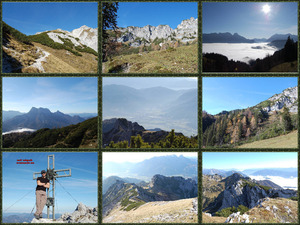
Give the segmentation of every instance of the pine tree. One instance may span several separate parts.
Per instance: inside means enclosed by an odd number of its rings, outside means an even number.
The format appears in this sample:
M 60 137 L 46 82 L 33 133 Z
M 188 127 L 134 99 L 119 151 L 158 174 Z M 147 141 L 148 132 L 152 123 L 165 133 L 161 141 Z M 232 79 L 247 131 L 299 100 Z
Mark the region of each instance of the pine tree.
M 136 143 L 135 136 L 131 136 L 130 143 L 130 147 L 132 148 L 136 148 Z
M 282 119 L 284 130 L 284 132 L 291 131 L 293 128 L 291 117 L 289 112 L 287 108 L 285 107 L 284 106 L 283 112 Z
M 115 43 L 110 40 L 109 35 L 107 31 L 108 29 L 112 29 L 115 31 L 117 28 L 117 18 L 118 2 L 103 2 L 102 5 L 102 39 L 103 37 L 102 46 L 102 60 L 105 61 L 108 59 L 109 53 L 110 51 L 114 51 L 116 47 Z
M 140 135 L 138 134 L 136 138 L 136 146 L 137 148 L 141 148 L 143 143 L 143 141 Z

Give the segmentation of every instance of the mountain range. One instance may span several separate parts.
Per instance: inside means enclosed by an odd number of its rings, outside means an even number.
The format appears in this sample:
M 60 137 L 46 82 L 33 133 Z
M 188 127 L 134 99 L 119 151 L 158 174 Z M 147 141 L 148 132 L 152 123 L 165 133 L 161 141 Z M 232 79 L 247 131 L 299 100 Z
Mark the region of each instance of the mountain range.
M 165 156 L 155 157 L 136 163 L 120 163 L 108 162 L 103 164 L 103 168 L 105 169 L 105 173 L 103 175 L 107 177 L 109 176 L 116 175 L 120 177 L 127 177 L 148 181 L 156 174 L 163 174 L 166 176 L 181 176 L 187 178 L 193 178 L 196 182 L 198 175 L 197 171 L 198 167 L 196 158 L 189 158 L 182 156 L 171 155 L 169 156 Z
M 80 73 L 97 72 L 98 44 L 98 29 L 90 28 L 84 25 L 70 32 L 59 29 L 41 32 L 28 36 L 15 29 L 4 22 L 3 23 L 3 38 L 2 42 L 3 60 L 3 65 L 2 72 L 7 73 L 33 73 L 52 73 L 56 72 L 67 73 Z
M 103 88 L 103 119 L 120 118 L 125 118 L 143 125 L 147 129 L 160 128 L 160 129 L 169 131 L 174 128 L 176 132 L 180 132 L 188 136 L 197 134 L 198 93 L 197 89 L 179 90 L 174 90 L 163 87 L 157 87 L 138 89 L 122 85 L 105 85 Z
M 126 28 L 120 28 L 117 30 L 120 34 L 120 37 L 116 40 L 119 42 L 129 42 L 131 47 L 137 47 L 143 44 L 148 45 L 155 40 L 161 39 L 165 41 L 172 41 L 179 40 L 183 42 L 187 42 L 192 41 L 198 38 L 198 19 L 192 17 L 189 19 L 183 20 L 177 27 L 176 29 L 172 29 L 169 25 L 158 25 L 157 27 L 149 25 L 141 27 L 130 26 Z
M 298 37 L 297 35 L 293 35 L 289 33 L 287 34 L 275 34 L 268 38 L 260 38 L 248 39 L 242 36 L 237 33 L 232 34 L 228 32 L 224 32 L 226 33 L 212 33 L 206 34 L 205 32 L 202 36 L 202 42 L 205 43 L 254 43 L 265 42 L 282 41 L 282 40 L 286 41 L 288 37 L 289 37 L 295 41 L 298 41 Z
M 10 119 L 4 121 L 3 124 L 2 128 L 4 133 L 22 128 L 28 128 L 37 130 L 43 128 L 58 128 L 67 126 L 72 124 L 76 124 L 84 121 L 85 119 L 78 116 L 71 116 L 63 113 L 59 111 L 52 113 L 49 109 L 45 108 L 38 108 L 32 107 L 30 111 L 27 113 L 13 117 Z

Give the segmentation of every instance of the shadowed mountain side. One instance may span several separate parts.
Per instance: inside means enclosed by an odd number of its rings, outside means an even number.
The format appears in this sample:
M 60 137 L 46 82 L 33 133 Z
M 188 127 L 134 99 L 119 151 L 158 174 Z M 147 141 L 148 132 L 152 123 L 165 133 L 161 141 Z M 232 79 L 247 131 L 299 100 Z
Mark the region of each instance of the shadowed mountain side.
M 53 129 L 45 128 L 37 131 L 31 134 L 24 134 L 24 138 L 21 134 L 12 133 L 7 135 L 3 135 L 3 147 L 8 148 L 12 147 L 17 148 L 40 148 L 44 147 L 51 148 L 96 148 L 98 145 L 98 118 L 96 117 L 74 125 L 71 125 L 66 127 Z M 15 137 L 17 134 L 18 138 Z M 17 142 L 14 141 L 17 140 Z

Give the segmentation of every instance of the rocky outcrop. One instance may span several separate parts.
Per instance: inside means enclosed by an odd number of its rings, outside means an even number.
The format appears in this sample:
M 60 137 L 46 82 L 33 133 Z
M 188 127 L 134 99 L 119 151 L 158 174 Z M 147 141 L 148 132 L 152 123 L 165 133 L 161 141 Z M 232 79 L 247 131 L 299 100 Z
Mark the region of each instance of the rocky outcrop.
M 126 140 L 130 143 L 130 140 L 131 136 L 135 136 L 142 133 L 142 131 L 146 131 L 144 127 L 135 122 L 134 123 L 123 118 L 111 118 L 113 119 L 104 120 L 102 124 L 103 140 L 103 144 L 104 146 L 108 145 L 111 141 L 114 141 L 115 143 Z
M 33 223 L 98 223 L 98 208 L 93 208 L 85 206 L 83 203 L 79 203 L 77 207 L 73 213 L 64 213 L 60 218 L 56 220 L 50 219 L 35 219 L 35 218 L 30 222 Z
M 118 28 L 122 35 L 116 40 L 119 42 L 130 42 L 130 46 L 137 47 L 145 43 L 145 45 L 149 45 L 153 40 L 158 39 L 162 39 L 170 41 L 175 39 L 180 40 L 184 42 L 191 41 L 196 39 L 198 35 L 198 19 L 190 18 L 191 19 L 184 20 L 178 25 L 176 29 L 173 30 L 169 25 L 160 25 L 156 27 L 149 25 L 141 27 L 130 26 L 126 28 Z
M 98 221 L 98 208 L 93 208 L 85 206 L 83 203 L 79 203 L 76 209 L 72 214 L 68 213 L 63 214 L 57 221 L 65 223 L 97 223 Z
M 197 197 L 198 192 L 197 182 L 189 178 L 187 179 L 178 176 L 172 177 L 167 177 L 160 175 L 155 175 L 151 180 L 149 187 L 151 188 L 151 192 L 157 193 L 161 193 L 161 200 L 174 200 Z
M 298 87 L 292 87 L 294 88 L 289 88 L 285 89 L 282 93 L 278 94 L 276 94 L 267 100 L 268 102 L 269 100 L 269 106 L 262 109 L 265 111 L 268 112 L 274 111 L 278 111 L 282 109 L 283 107 L 287 107 L 288 108 L 290 112 L 298 112 Z

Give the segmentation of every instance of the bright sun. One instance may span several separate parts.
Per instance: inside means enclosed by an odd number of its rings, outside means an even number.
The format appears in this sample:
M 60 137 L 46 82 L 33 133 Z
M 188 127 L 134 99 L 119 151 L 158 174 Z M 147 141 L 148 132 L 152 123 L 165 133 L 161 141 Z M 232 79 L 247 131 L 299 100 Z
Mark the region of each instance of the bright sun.
M 269 5 L 265 4 L 267 5 L 265 5 L 262 7 L 262 11 L 266 14 L 268 14 L 270 11 L 271 10 Z

